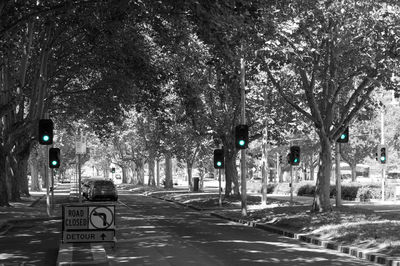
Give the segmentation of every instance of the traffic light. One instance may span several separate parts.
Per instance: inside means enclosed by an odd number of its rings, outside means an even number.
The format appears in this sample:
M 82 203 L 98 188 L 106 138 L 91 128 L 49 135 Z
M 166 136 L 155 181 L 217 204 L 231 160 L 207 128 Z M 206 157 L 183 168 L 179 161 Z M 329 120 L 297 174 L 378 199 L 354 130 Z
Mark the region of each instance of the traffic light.
M 214 168 L 217 169 L 223 169 L 224 167 L 224 150 L 222 149 L 215 149 L 214 152 Z
M 113 168 L 115 167 L 111 168 L 111 173 L 115 173 L 115 168 Z
M 282 155 L 279 155 L 279 164 L 282 164 Z
M 40 144 L 43 145 L 51 145 L 53 142 L 53 124 L 52 120 L 48 119 L 41 119 L 39 120 L 38 131 L 38 139 Z
M 246 149 L 248 146 L 248 125 L 237 125 L 235 128 L 235 144 L 237 149 Z
M 52 168 L 59 168 L 60 166 L 60 149 L 58 148 L 50 148 L 49 151 L 49 167 Z
M 290 149 L 289 160 L 289 164 L 294 165 L 299 165 L 300 161 L 300 147 L 298 146 L 291 146 Z
M 338 143 L 347 143 L 349 140 L 349 129 L 347 126 L 344 131 L 342 133 L 337 140 Z
M 379 157 L 379 159 L 380 163 L 385 164 L 387 160 L 386 147 L 384 146 L 380 146 Z

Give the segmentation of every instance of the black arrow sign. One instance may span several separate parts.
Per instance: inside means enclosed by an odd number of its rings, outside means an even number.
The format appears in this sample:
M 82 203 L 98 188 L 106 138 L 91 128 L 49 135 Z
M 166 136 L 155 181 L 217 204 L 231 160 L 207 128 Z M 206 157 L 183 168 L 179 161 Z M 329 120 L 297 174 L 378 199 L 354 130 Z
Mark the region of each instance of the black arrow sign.
M 104 233 L 101 235 L 102 240 L 104 241 L 104 240 L 106 236 Z

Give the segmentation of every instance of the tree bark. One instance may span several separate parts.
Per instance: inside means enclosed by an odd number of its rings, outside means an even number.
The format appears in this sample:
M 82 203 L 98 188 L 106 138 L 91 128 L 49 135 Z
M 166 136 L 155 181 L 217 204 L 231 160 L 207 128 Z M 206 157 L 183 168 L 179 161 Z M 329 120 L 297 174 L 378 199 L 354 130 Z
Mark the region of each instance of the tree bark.
M 350 163 L 351 172 L 351 176 L 352 182 L 355 182 L 356 180 L 356 173 L 357 175 L 356 168 L 356 163 L 352 163 L 351 165 Z
M 128 183 L 128 170 L 127 166 L 123 165 L 121 166 L 122 172 L 122 183 Z
M 187 163 L 187 167 L 188 181 L 188 185 L 190 190 L 194 189 L 193 188 L 192 177 L 192 172 L 193 166 L 192 162 L 189 161 L 191 160 L 187 160 L 186 163 Z
M 158 188 L 160 185 L 160 167 L 159 163 L 160 161 L 157 157 L 156 162 L 156 184 Z
M 9 206 L 8 190 L 6 180 L 6 157 L 1 147 L 0 148 L 0 206 Z
M 168 154 L 166 154 L 165 157 L 165 188 L 173 188 L 172 165 L 172 160 L 170 155 Z
M 321 146 L 320 155 L 319 169 L 317 178 L 318 178 L 317 182 L 315 200 L 313 206 L 313 210 L 323 212 L 330 211 L 332 210 L 330 200 L 330 182 L 332 167 L 332 152 L 331 143 L 329 138 L 320 133 L 320 142 Z
M 225 171 L 226 177 L 225 175 L 226 180 L 225 187 L 225 196 L 228 197 L 232 192 L 232 188 L 233 190 L 233 194 L 236 195 L 240 195 L 239 185 L 238 178 L 238 174 L 236 164 L 236 156 L 237 152 L 233 149 L 226 149 L 225 152 Z M 234 185 L 233 189 L 232 187 L 232 182 Z
M 38 168 L 38 164 L 37 159 L 35 154 L 31 154 L 31 157 L 29 161 L 29 164 L 31 176 L 31 191 L 41 191 L 41 189 L 39 181 Z
M 155 186 L 155 175 L 154 171 L 155 167 L 155 163 L 154 156 L 150 156 L 148 164 L 148 169 L 149 173 L 148 184 L 150 186 Z
M 135 161 L 136 165 L 137 180 L 137 184 L 140 185 L 144 185 L 144 166 L 143 159 L 139 159 Z

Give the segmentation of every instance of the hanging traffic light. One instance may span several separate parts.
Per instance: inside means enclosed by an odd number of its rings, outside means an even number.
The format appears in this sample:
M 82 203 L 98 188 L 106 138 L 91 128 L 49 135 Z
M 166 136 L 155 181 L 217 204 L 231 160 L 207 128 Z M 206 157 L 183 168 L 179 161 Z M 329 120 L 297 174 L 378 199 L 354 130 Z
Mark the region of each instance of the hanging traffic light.
M 53 142 L 53 123 L 51 119 L 41 119 L 39 120 L 38 129 L 38 139 L 40 144 L 43 145 L 51 145 Z
M 223 169 L 224 167 L 224 150 L 222 149 L 215 149 L 214 152 L 214 168 L 217 169 Z
M 349 139 L 349 127 L 346 127 L 344 131 L 342 133 L 337 140 L 338 143 L 348 143 Z
M 386 147 L 384 146 L 380 146 L 379 159 L 380 163 L 385 164 L 387 161 Z
M 299 165 L 300 161 L 300 147 L 298 146 L 292 146 L 290 147 L 289 160 L 289 164 L 294 165 Z
M 50 148 L 49 151 L 49 167 L 52 168 L 59 168 L 60 166 L 60 149 L 58 148 Z
M 248 146 L 248 125 L 237 125 L 235 128 L 235 144 L 237 149 L 246 149 Z

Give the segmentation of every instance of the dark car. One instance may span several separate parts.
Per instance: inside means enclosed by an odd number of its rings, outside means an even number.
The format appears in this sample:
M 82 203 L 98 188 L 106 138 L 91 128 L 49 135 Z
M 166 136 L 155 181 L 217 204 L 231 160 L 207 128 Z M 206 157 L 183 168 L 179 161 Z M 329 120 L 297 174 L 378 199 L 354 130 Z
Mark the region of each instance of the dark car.
M 84 197 L 88 198 L 87 199 L 92 201 L 97 200 L 110 200 L 117 201 L 118 199 L 118 195 L 117 190 L 113 182 L 114 181 L 102 179 L 97 179 L 95 180 L 87 180 L 83 185 L 82 193 Z

